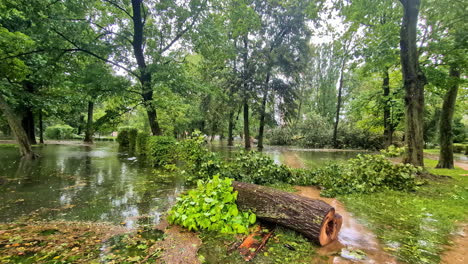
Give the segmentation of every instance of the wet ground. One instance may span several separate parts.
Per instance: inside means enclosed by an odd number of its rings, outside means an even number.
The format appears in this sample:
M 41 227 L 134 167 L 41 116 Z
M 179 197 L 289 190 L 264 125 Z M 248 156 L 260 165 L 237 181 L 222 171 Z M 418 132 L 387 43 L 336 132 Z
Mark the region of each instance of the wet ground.
M 337 240 L 326 246 L 319 249 L 318 254 L 322 256 L 328 256 L 328 263 L 353 263 L 357 262 L 364 263 L 397 263 L 395 259 L 382 249 L 382 247 L 374 234 L 350 214 L 345 208 L 342 203 L 335 199 L 322 197 L 320 195 L 320 190 L 314 187 L 310 187 L 296 186 L 297 194 L 306 197 L 313 199 L 319 199 L 324 201 L 334 207 L 337 213 L 341 215 L 343 219 L 343 223 Z M 295 152 L 286 152 L 282 157 L 281 163 L 294 168 L 303 168 L 307 167 Z
M 71 221 L 108 222 L 128 230 L 135 230 L 141 226 L 152 226 L 160 224 L 163 213 L 174 203 L 177 196 L 186 189 L 183 179 L 173 175 L 162 177 L 155 177 L 153 171 L 135 157 L 119 150 L 116 143 L 100 142 L 92 146 L 80 144 L 53 144 L 35 147 L 35 151 L 40 154 L 42 158 L 32 161 L 20 161 L 16 147 L 0 147 L 0 224 L 15 221 L 51 221 L 62 220 Z M 338 200 L 319 197 L 319 190 L 309 187 L 298 187 L 298 194 L 328 202 L 342 215 L 344 220 L 338 241 L 320 249 L 318 253 L 323 256 L 328 256 L 328 263 L 396 263 L 394 259 L 385 252 L 374 235 L 347 212 Z M 330 161 L 338 161 L 352 158 L 363 151 L 312 150 L 282 147 L 268 147 L 263 151 L 277 162 L 296 168 L 308 168 L 320 166 Z M 195 254 L 200 242 L 196 236 L 168 228 L 164 230 L 169 239 L 157 243 L 160 247 L 171 248 L 161 257 L 169 263 L 174 263 L 174 257 L 183 252 L 186 258 L 197 262 Z M 455 247 L 444 258 L 444 263 L 466 263 L 464 254 L 467 245 L 466 226 L 464 235 L 455 235 Z M 227 158 L 231 157 L 233 148 L 222 147 L 215 145 L 211 148 Z M 180 240 L 187 240 L 182 244 L 174 243 Z

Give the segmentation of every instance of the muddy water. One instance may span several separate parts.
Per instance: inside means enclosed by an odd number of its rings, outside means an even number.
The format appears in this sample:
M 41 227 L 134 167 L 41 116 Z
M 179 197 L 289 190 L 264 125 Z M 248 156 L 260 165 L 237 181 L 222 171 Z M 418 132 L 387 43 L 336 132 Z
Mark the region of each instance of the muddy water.
M 156 177 L 151 168 L 148 167 L 136 157 L 118 149 L 117 143 L 99 142 L 92 146 L 82 145 L 46 145 L 35 147 L 34 151 L 42 157 L 32 161 L 20 160 L 17 149 L 13 147 L 0 147 L 0 205 L 0 222 L 11 222 L 19 220 L 49 221 L 56 220 L 106 222 L 118 223 L 130 229 L 140 225 L 149 225 L 159 223 L 160 217 L 174 202 L 176 198 L 185 188 L 184 180 L 176 175 L 164 177 Z
M 337 240 L 326 246 L 319 249 L 318 253 L 323 256 L 329 256 L 329 259 L 328 263 L 354 263 L 358 262 L 365 263 L 397 263 L 395 259 L 384 251 L 373 233 L 360 223 L 348 212 L 347 212 L 342 203 L 335 199 L 320 197 L 320 190 L 314 187 L 307 187 L 297 186 L 298 194 L 305 197 L 323 200 L 335 208 L 336 212 L 340 214 L 343 218 L 343 224 Z
M 338 237 L 338 240 L 318 250 L 319 255 L 324 256 L 328 256 L 326 263 L 354 263 L 358 262 L 363 263 L 397 263 L 395 259 L 383 250 L 376 237 L 373 233 L 355 219 L 344 207 L 342 203 L 335 199 L 322 197 L 320 195 L 320 190 L 314 187 L 310 187 L 296 186 L 299 195 L 313 199 L 319 199 L 326 202 L 335 208 L 336 212 L 340 214 L 343 218 L 343 222 L 341 230 Z M 283 152 L 281 162 L 286 165 L 295 168 L 303 168 L 307 167 L 295 152 Z

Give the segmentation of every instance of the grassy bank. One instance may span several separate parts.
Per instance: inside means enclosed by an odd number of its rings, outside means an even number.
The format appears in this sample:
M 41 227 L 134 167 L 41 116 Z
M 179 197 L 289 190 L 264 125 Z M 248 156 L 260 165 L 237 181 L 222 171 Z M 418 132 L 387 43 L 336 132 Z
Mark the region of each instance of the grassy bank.
M 409 263 L 439 263 L 441 254 L 445 245 L 449 244 L 450 234 L 456 230 L 458 224 L 468 219 L 468 176 L 460 176 L 468 172 L 459 168 L 453 170 L 443 169 L 434 169 L 437 161 L 425 159 L 425 163 L 429 171 L 434 174 L 451 176 L 453 178 L 445 178 L 429 180 L 427 185 L 422 186 L 415 192 L 386 191 L 372 194 L 358 194 L 342 196 L 338 198 L 344 202 L 348 210 L 367 223 L 369 228 L 383 241 L 385 249 L 395 255 L 402 261 Z

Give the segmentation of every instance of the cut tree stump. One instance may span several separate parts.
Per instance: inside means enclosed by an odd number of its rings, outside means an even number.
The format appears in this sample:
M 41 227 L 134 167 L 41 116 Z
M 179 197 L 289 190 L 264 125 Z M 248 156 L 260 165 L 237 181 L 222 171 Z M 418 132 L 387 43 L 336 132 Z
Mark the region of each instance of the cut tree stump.
M 234 190 L 238 192 L 237 203 L 240 210 L 250 210 L 255 213 L 258 219 L 283 226 L 294 230 L 302 234 L 322 246 L 326 245 L 337 239 L 338 233 L 341 227 L 342 219 L 340 215 L 335 213 L 335 209 L 323 201 L 308 198 L 264 186 L 233 181 L 232 185 Z

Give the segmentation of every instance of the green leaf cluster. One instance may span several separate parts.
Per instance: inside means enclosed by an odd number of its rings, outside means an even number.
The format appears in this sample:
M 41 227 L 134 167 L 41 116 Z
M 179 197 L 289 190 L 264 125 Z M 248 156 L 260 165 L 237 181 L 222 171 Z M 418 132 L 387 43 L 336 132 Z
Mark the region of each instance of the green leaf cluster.
M 386 157 L 398 157 L 404 154 L 405 152 L 405 148 L 403 147 L 399 147 L 392 145 L 385 149 L 380 151 L 380 153 Z
M 136 143 L 136 139 L 138 134 L 138 130 L 136 128 L 132 127 L 121 127 L 118 134 L 117 139 L 116 139 L 119 144 L 120 147 L 127 148 L 131 151 L 135 150 Z
M 146 155 L 148 163 L 155 167 L 161 167 L 166 165 L 175 163 L 175 155 L 176 151 L 175 147 L 177 143 L 173 137 L 169 136 L 152 136 L 147 139 L 146 151 Z
M 59 140 L 66 139 L 72 139 L 74 138 L 73 131 L 74 133 L 74 128 L 68 125 L 53 125 L 55 126 L 50 126 L 46 128 L 45 133 L 46 138 L 51 139 L 55 139 Z
M 271 158 L 266 156 L 259 152 L 253 151 L 241 151 L 236 154 L 235 158 L 231 161 L 227 167 L 227 172 L 229 176 L 239 181 L 263 185 L 268 184 L 272 184 L 278 182 L 287 182 L 292 176 L 291 170 L 287 166 L 276 164 Z
M 236 204 L 237 196 L 237 192 L 233 191 L 231 184 L 233 180 L 229 178 L 220 179 L 217 174 L 211 180 L 205 181 L 199 180 L 197 183 L 197 188 L 190 190 L 187 194 L 177 198 L 177 202 L 173 208 L 168 213 L 168 221 L 172 224 L 177 224 L 192 230 L 196 230 L 205 229 L 211 231 L 216 231 L 229 234 L 243 233 L 247 233 L 249 225 L 255 223 L 256 219 L 256 215 L 250 212 L 240 212 Z
M 390 190 L 411 191 L 415 189 L 417 184 L 415 176 L 421 169 L 409 164 L 394 164 L 382 155 L 370 155 L 358 155 L 357 158 L 349 160 L 345 165 L 328 167 L 322 169 L 315 177 L 316 182 L 325 189 L 320 193 L 325 196 L 333 197 L 339 194 L 364 193 L 371 193 L 384 190 Z

